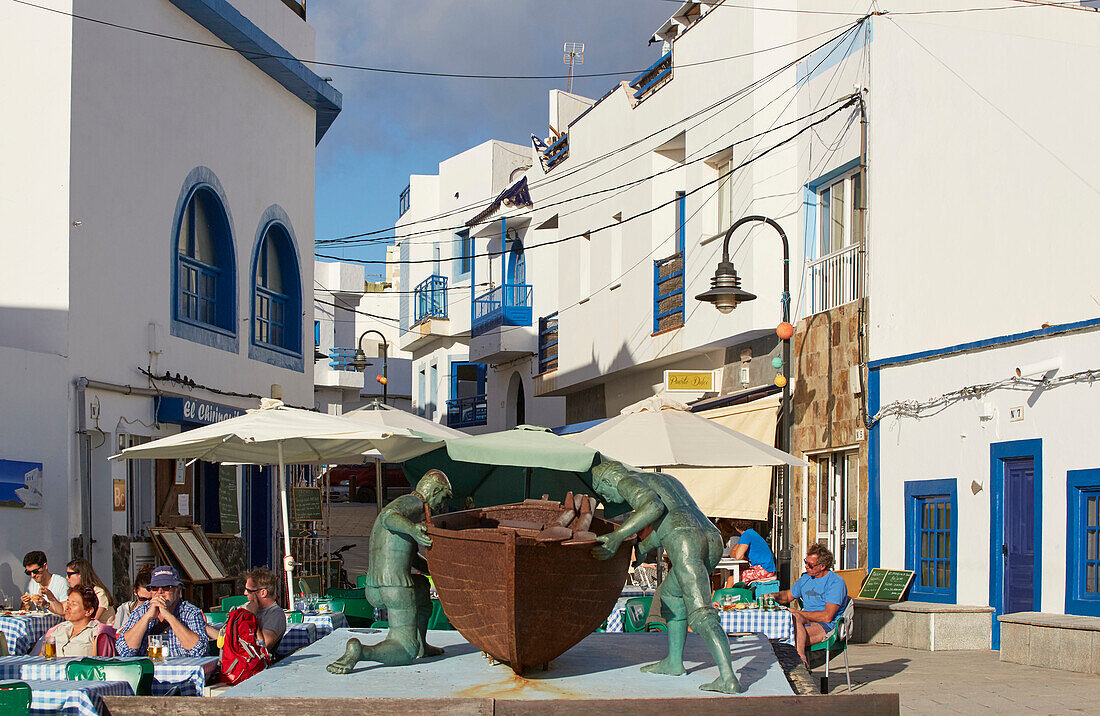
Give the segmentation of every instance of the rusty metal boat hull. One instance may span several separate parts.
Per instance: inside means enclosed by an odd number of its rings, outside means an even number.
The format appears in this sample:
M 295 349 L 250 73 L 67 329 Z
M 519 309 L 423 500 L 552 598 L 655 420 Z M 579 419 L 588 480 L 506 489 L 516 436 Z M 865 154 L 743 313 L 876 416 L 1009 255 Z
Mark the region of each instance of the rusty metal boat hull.
M 591 556 L 593 545 L 535 541 L 533 531 L 496 526 L 501 520 L 547 524 L 563 512 L 562 504 L 553 501 L 529 500 L 519 503 L 433 516 L 428 532 L 434 543 L 425 553 L 437 591 L 450 622 L 471 644 L 510 666 L 518 674 L 531 667 L 544 666 L 592 633 L 610 613 L 624 586 L 632 545 L 628 542 L 609 560 L 601 561 Z M 597 517 L 588 530 L 598 535 L 610 532 L 615 525 Z

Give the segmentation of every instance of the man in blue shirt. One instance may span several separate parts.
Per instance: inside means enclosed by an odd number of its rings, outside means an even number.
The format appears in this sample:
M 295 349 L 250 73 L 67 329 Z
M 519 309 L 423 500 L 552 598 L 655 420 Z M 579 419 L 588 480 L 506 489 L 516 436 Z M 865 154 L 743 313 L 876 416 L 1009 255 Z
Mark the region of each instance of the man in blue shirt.
M 731 521 L 733 529 L 737 536 L 736 542 L 731 546 L 730 555 L 733 559 L 747 559 L 749 567 L 740 571 L 740 580 L 747 584 L 757 581 L 769 581 L 776 578 L 776 567 L 772 553 L 767 543 L 760 534 L 753 529 L 753 522 L 749 520 L 737 519 Z
M 116 649 L 119 657 L 146 656 L 148 636 L 159 634 L 165 637 L 167 649 L 166 658 L 186 656 L 192 657 L 205 656 L 207 652 L 207 641 L 205 617 L 199 608 L 182 599 L 182 586 L 177 571 L 171 566 L 159 566 L 153 569 L 148 588 L 152 596 L 150 600 L 136 607 L 130 615 L 116 641 Z
M 846 583 L 831 568 L 834 563 L 834 556 L 828 548 L 820 544 L 812 544 L 804 560 L 805 572 L 790 589 L 780 592 L 776 599 L 781 603 L 791 603 L 796 598 L 802 598 L 803 604 L 801 611 L 792 608 L 797 652 L 808 669 L 807 646 L 823 641 L 835 629 L 837 620 L 842 615 L 848 600 Z

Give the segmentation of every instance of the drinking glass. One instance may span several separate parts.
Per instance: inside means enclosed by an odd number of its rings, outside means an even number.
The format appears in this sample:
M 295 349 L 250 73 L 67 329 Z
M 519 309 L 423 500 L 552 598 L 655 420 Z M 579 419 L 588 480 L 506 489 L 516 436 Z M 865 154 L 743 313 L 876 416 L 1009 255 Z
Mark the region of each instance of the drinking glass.
M 150 660 L 156 662 L 162 661 L 164 657 L 164 653 L 163 637 L 159 635 L 151 635 L 148 639 L 147 655 Z
M 42 656 L 47 659 L 52 659 L 56 658 L 56 646 L 55 637 L 51 635 L 44 636 Z

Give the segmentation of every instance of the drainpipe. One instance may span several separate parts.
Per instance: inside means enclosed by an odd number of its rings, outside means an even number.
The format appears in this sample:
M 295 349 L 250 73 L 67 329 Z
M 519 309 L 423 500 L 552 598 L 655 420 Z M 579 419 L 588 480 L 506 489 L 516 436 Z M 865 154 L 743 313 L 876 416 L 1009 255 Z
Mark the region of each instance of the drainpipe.
M 78 479 L 80 492 L 81 510 L 80 525 L 81 529 L 80 533 L 82 557 L 90 560 L 92 543 L 91 532 L 91 479 L 90 474 L 91 454 L 90 442 L 86 429 L 86 390 L 89 381 L 82 377 L 75 381 L 75 412 L 76 433 L 78 444 Z

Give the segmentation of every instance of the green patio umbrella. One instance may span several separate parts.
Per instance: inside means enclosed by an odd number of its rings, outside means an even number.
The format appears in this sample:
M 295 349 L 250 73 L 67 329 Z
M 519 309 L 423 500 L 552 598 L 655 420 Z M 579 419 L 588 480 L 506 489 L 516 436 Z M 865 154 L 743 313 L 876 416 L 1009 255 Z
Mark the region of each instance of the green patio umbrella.
M 510 430 L 474 436 L 447 438 L 418 434 L 413 437 L 399 436 L 378 441 L 376 445 L 387 461 L 401 463 L 407 477 L 412 485 L 429 469 L 441 469 L 450 479 L 454 494 L 451 506 L 460 510 L 469 496 L 479 508 L 510 503 L 548 494 L 551 499 L 562 500 L 569 491 L 599 497 L 592 488 L 591 468 L 602 461 L 600 453 L 593 449 L 556 435 L 542 427 L 522 425 Z M 605 504 L 605 516 L 612 517 L 631 510 L 628 504 Z

